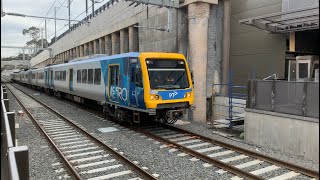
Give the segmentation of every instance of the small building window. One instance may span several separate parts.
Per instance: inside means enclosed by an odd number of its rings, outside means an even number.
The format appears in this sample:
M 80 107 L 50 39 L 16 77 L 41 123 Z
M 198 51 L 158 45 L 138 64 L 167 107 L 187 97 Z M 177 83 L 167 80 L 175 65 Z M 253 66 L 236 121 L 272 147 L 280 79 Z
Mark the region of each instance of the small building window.
M 87 83 L 87 69 L 83 69 L 82 72 L 82 83 Z
M 93 69 L 88 69 L 88 84 L 93 84 Z
M 99 68 L 100 69 L 95 69 L 94 84 L 99 85 L 101 84 L 101 69 Z

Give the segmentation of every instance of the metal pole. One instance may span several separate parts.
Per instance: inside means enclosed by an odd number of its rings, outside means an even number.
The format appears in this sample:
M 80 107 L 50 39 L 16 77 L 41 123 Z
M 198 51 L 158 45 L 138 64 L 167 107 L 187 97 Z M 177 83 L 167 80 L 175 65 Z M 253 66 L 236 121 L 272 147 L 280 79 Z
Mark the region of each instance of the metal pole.
M 57 41 L 56 28 L 56 9 L 57 7 L 54 8 L 55 24 L 55 43 Z
M 86 18 L 88 14 L 88 0 L 86 0 Z
M 25 56 L 25 49 L 23 47 L 22 51 L 23 49 L 23 62 L 26 67 Z
M 43 27 L 41 30 L 41 48 L 43 48 L 43 41 L 44 43 L 43 38 Z
M 68 0 L 68 7 L 69 21 L 69 31 L 71 27 L 70 20 L 71 13 L 70 12 L 70 4 L 71 6 L 70 0 Z
M 45 37 L 46 41 L 48 41 L 47 38 L 47 22 L 45 18 Z M 46 43 L 46 48 L 48 45 L 48 43 Z
M 92 1 L 92 17 L 94 17 L 94 0 L 90 0 Z
M 1 17 L 5 16 L 4 15 L 3 10 L 3 5 L 2 0 L 1 1 Z

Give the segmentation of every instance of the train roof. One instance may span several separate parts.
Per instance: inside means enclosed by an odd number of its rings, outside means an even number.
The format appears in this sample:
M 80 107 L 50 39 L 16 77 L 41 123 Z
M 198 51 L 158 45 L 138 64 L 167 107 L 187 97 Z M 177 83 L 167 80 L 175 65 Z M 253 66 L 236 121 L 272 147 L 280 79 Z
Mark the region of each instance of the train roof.
M 75 59 L 76 61 L 60 64 L 50 66 L 53 67 L 58 67 L 66 65 L 72 65 L 85 63 L 90 62 L 100 61 L 103 60 L 114 59 L 128 57 L 139 57 L 140 53 L 138 52 L 129 52 L 131 53 L 127 53 L 114 55 L 108 56 L 110 55 L 103 55 L 99 54 L 99 56 L 94 56 L 90 58 L 90 55 L 89 57 L 85 57 L 83 60 L 79 59 Z

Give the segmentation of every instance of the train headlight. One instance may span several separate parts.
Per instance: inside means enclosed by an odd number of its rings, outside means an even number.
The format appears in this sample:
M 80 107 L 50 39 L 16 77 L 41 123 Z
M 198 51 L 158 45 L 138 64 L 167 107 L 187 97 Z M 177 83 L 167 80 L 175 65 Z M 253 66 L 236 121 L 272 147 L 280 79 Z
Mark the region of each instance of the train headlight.
M 191 95 L 190 91 L 189 93 L 188 91 L 184 96 L 184 98 L 190 97 Z
M 151 95 L 150 99 L 151 97 L 151 100 L 159 100 L 160 98 L 160 96 L 158 95 Z

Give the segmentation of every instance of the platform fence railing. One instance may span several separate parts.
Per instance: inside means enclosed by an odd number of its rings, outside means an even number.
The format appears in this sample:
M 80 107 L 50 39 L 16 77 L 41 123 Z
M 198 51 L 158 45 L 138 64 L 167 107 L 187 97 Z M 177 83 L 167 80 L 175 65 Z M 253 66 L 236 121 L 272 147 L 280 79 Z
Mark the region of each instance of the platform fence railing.
M 27 146 L 16 146 L 15 135 L 15 112 L 9 112 L 9 100 L 7 96 L 7 91 L 5 86 L 1 86 L 1 179 L 10 180 L 29 180 L 29 151 Z
M 232 72 L 233 71 L 229 70 L 229 78 L 228 83 L 225 84 L 221 83 L 217 84 L 213 84 L 213 89 L 217 88 L 218 89 L 224 89 L 225 86 L 227 90 L 227 94 L 219 93 L 215 93 L 213 94 L 214 98 L 219 97 L 225 97 L 228 99 L 228 103 L 213 103 L 213 107 L 214 106 L 222 107 L 219 109 L 227 108 L 227 115 L 219 113 L 220 112 L 214 112 L 213 115 L 214 116 L 216 115 L 222 117 L 228 121 L 228 126 L 229 128 L 233 128 L 234 126 L 243 124 L 244 117 L 242 112 L 239 112 L 239 109 L 243 110 L 246 106 L 247 94 L 242 92 L 247 92 L 247 86 L 235 85 L 232 80 Z

